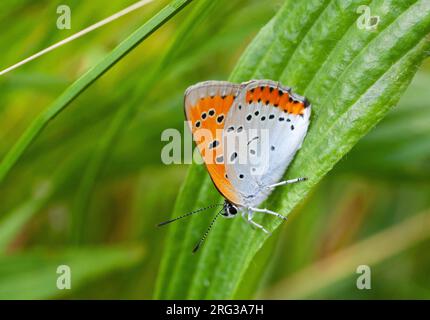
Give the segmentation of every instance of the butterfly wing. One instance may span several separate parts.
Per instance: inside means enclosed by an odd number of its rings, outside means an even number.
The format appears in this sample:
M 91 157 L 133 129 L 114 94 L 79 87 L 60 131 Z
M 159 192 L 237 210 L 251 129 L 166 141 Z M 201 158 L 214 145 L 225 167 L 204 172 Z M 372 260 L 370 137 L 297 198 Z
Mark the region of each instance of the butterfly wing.
M 293 93 L 290 88 L 282 86 L 278 83 L 270 80 L 254 80 L 244 84 L 236 103 L 228 113 L 225 125 L 225 134 L 233 133 L 238 136 L 245 135 L 246 143 L 241 143 L 241 149 L 227 151 L 226 171 L 230 182 L 240 196 L 240 202 L 246 206 L 256 206 L 266 199 L 271 190 L 266 187 L 277 182 L 283 177 L 289 164 L 300 147 L 307 132 L 311 111 L 311 106 L 305 98 Z
M 233 203 L 238 203 L 239 199 L 236 191 L 227 178 L 224 161 L 223 150 L 224 149 L 222 135 L 226 118 L 229 111 L 234 104 L 237 97 L 240 91 L 240 85 L 230 83 L 223 81 L 207 81 L 192 86 L 187 89 L 185 93 L 185 112 L 194 140 L 205 163 L 211 178 L 219 192 L 227 199 Z

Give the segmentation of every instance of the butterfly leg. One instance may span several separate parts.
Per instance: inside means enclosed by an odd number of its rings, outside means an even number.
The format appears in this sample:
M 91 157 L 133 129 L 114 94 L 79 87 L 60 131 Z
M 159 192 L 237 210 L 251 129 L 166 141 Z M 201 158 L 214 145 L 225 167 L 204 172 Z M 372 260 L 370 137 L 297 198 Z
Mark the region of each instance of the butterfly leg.
M 293 179 L 281 181 L 277 183 L 267 186 L 268 189 L 289 184 L 292 184 L 303 181 L 306 181 L 307 179 L 306 177 L 303 177 L 299 178 Z
M 248 209 L 247 211 L 243 211 L 242 216 L 245 220 L 246 222 L 250 224 L 254 227 L 256 227 L 260 229 L 267 234 L 271 235 L 271 232 L 266 229 L 261 225 L 252 220 L 253 214 L 253 212 L 252 211 Z
M 288 219 L 284 216 L 276 212 L 266 209 L 267 208 L 262 209 L 250 207 L 249 209 L 254 212 L 258 212 L 262 213 L 269 214 L 273 215 L 284 220 L 286 220 Z

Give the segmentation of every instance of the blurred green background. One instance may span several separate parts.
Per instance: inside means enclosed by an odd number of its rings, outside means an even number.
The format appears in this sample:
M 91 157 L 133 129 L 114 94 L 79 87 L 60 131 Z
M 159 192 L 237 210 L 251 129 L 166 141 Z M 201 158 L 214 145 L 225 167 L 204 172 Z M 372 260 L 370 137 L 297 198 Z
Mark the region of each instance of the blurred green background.
M 182 95 L 186 87 L 196 82 L 211 79 L 226 79 L 244 49 L 262 26 L 276 13 L 283 1 L 241 0 L 220 0 L 212 2 L 184 34 L 183 28 L 197 3 L 192 3 L 122 60 L 88 89 L 51 123 L 36 140 L 0 186 L 0 298 L 92 298 L 151 299 L 168 229 L 156 229 L 155 224 L 169 218 L 179 189 L 186 173 L 187 165 L 164 165 L 159 156 L 164 143 L 160 140 L 161 132 L 167 128 L 183 129 Z M 239 289 L 239 298 L 349 298 L 370 299 L 393 298 L 430 298 L 430 107 L 430 64 L 426 62 L 397 107 L 336 166 L 281 228 L 279 237 L 273 237 L 256 257 L 247 273 L 264 265 L 265 271 L 257 290 L 245 283 Z M 169 1 L 155 1 L 149 5 L 0 78 L 0 158 L 6 154 L 34 118 L 52 102 L 74 81 Z M 5 0 L 0 3 L 0 34 L 1 69 L 6 67 L 132 4 L 133 0 L 103 1 L 53 1 Z M 137 112 L 117 138 L 101 170 L 85 212 L 78 211 L 84 170 L 99 141 L 120 109 L 128 103 L 135 104 Z M 57 265 L 70 265 L 72 269 L 72 290 L 56 289 Z M 59 4 L 68 4 L 72 11 L 72 30 L 58 30 L 56 9 Z M 358 265 L 370 265 L 372 272 L 372 290 L 358 290 L 356 286 Z M 77 226 L 71 222 L 83 219 Z

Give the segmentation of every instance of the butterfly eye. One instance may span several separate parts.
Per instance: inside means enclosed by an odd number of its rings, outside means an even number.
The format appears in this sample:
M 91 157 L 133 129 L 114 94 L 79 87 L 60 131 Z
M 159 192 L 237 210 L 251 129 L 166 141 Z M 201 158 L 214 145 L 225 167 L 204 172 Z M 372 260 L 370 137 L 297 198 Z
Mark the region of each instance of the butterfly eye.
M 237 210 L 236 207 L 232 206 L 231 205 L 228 209 L 228 213 L 231 215 L 233 215 L 237 214 Z

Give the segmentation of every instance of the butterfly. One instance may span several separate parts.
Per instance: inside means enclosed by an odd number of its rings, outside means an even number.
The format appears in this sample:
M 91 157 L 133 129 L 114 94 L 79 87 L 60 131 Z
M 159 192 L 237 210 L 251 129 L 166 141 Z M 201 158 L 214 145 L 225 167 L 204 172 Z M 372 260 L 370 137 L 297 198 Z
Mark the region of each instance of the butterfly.
M 270 232 L 253 220 L 254 212 L 272 215 L 282 219 L 286 219 L 283 215 L 259 206 L 271 193 L 276 187 L 306 180 L 306 178 L 298 178 L 287 180 L 281 180 L 288 166 L 301 146 L 309 126 L 311 111 L 311 105 L 306 98 L 292 92 L 292 89 L 272 80 L 253 80 L 239 84 L 222 81 L 209 81 L 198 83 L 186 89 L 184 100 L 185 114 L 195 142 L 203 159 L 209 174 L 216 188 L 225 199 L 224 203 L 212 205 L 159 224 L 160 226 L 216 206 L 223 206 L 213 219 L 206 232 L 194 248 L 193 252 L 197 251 L 218 217 L 232 218 L 240 214 L 247 223 L 269 234 Z

